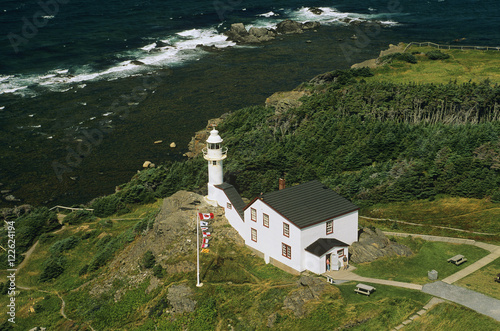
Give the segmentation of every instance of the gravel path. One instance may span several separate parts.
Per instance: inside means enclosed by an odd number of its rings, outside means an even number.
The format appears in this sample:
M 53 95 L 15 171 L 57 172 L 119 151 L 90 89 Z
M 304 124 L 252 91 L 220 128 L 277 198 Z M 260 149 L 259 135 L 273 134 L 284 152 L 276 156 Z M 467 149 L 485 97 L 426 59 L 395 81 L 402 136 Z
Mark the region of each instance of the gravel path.
M 435 282 L 424 285 L 422 291 L 429 294 L 454 302 L 472 309 L 480 313 L 493 318 L 498 321 L 500 321 L 500 301 L 477 292 L 453 285 L 451 285 L 441 281 Z

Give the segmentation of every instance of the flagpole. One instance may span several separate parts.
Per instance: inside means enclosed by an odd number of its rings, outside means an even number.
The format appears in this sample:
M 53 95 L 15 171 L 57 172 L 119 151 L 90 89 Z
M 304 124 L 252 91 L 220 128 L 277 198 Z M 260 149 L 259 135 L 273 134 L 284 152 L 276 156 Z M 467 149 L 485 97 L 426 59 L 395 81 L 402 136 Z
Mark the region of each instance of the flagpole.
M 199 245 L 199 222 L 198 218 L 199 218 L 198 210 L 196 210 L 196 215 L 195 219 L 196 219 L 197 237 L 197 282 L 196 286 L 199 287 L 203 286 L 203 283 L 200 283 L 200 277 L 199 273 L 200 263 L 199 256 L 200 252 Z

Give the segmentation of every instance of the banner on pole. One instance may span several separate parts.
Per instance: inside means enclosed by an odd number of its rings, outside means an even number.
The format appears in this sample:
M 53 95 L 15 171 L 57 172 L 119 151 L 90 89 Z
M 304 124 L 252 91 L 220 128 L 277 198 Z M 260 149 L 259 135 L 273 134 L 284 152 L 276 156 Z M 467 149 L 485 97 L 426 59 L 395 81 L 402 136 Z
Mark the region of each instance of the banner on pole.
M 199 216 L 200 220 L 211 219 L 215 218 L 213 213 L 199 213 Z

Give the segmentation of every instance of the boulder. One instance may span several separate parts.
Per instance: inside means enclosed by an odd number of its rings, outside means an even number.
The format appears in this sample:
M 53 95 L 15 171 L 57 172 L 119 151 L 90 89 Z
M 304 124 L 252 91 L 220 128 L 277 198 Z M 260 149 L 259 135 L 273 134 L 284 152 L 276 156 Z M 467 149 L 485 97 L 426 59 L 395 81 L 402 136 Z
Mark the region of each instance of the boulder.
M 164 42 L 160 40 L 158 40 L 157 42 L 156 40 L 155 46 L 156 48 L 160 48 L 170 46 L 169 44 Z
M 259 41 L 259 42 L 263 42 L 268 41 L 275 39 L 277 33 L 273 30 L 271 30 L 264 28 L 251 27 L 249 31 L 249 34 L 256 37 Z
M 286 34 L 303 33 L 303 31 L 302 24 L 298 22 L 290 20 L 286 20 L 281 22 L 277 25 L 276 31 L 281 34 Z
M 130 64 L 137 65 L 144 65 L 144 62 L 142 62 L 138 60 L 134 60 L 130 62 Z
M 18 199 L 14 196 L 10 194 L 10 195 L 3 196 L 5 197 L 3 198 L 7 201 L 12 202 L 18 202 L 21 200 L 19 199 Z
M 306 22 L 302 24 L 302 29 L 305 30 L 313 30 L 318 28 L 322 25 L 318 22 L 312 21 L 308 22 Z
M 309 11 L 312 13 L 316 15 L 321 15 L 323 12 L 324 11 L 319 8 L 315 7 L 311 7 L 310 6 Z
M 171 148 L 175 148 L 176 147 L 176 143 L 174 142 L 173 141 L 170 145 Z
M 155 166 L 155 164 L 150 161 L 145 161 L 143 164 L 143 168 L 154 168 Z
M 252 27 L 248 32 L 242 23 L 236 23 L 232 24 L 230 30 L 224 33 L 228 38 L 228 40 L 233 41 L 239 43 L 258 43 L 267 41 L 275 39 L 276 33 L 274 30 L 270 30 L 265 28 Z
M 379 258 L 387 256 L 410 256 L 414 254 L 407 246 L 390 241 L 383 233 L 381 230 L 377 229 L 373 230 L 369 228 L 363 228 L 358 240 L 358 242 L 353 243 L 349 249 L 351 263 L 360 263 L 371 262 Z

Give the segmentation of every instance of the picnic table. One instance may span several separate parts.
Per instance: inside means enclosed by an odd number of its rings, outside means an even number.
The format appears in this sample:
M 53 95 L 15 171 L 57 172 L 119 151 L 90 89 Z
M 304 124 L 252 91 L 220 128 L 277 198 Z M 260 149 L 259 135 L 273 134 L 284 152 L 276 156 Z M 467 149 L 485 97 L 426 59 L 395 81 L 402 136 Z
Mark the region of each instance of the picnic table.
M 467 259 L 462 255 L 456 255 L 446 260 L 449 262 L 451 262 L 455 264 L 455 265 L 459 265 L 467 261 Z
M 365 284 L 359 283 L 358 285 L 357 283 L 355 290 L 354 290 L 356 293 L 363 294 L 368 296 L 373 292 L 377 289 L 376 288 Z

